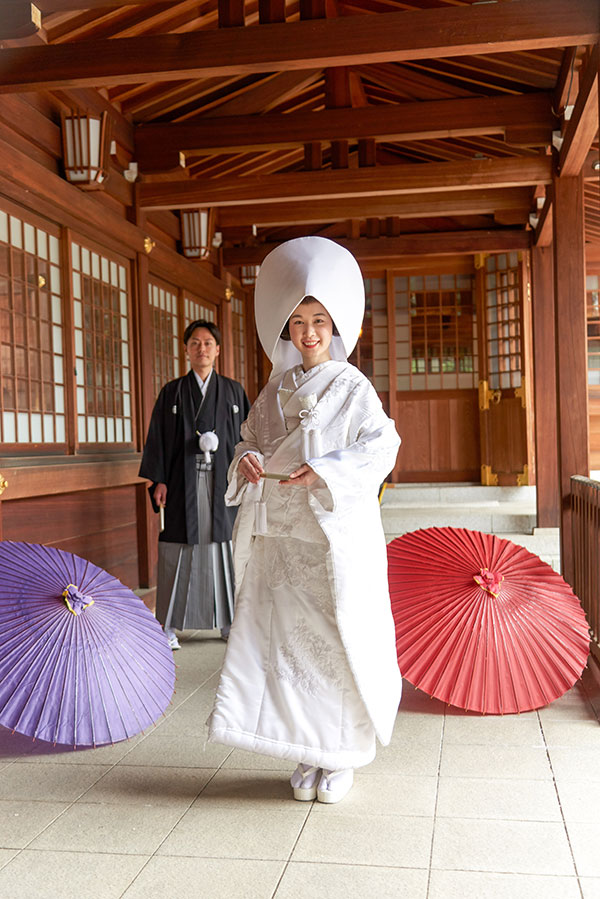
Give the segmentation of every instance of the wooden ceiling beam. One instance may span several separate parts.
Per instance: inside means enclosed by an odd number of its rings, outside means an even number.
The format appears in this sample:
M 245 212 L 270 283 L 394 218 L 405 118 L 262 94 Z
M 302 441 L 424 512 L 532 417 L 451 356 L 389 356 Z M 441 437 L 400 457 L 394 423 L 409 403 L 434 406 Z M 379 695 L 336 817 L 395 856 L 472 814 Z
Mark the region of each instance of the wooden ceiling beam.
M 127 82 L 198 78 L 358 64 L 484 54 L 596 43 L 600 35 L 597 0 L 511 0 L 507 2 L 344 17 L 262 25 L 258 28 L 232 28 L 186 33 L 63 43 L 59 45 L 4 48 L 0 57 L 0 91 L 51 90 L 62 86 L 109 85 Z
M 578 175 L 584 166 L 598 129 L 598 87 L 600 52 L 597 45 L 590 54 L 584 70 L 580 77 L 580 87 L 571 117 L 565 124 L 565 132 L 564 139 L 560 152 L 558 170 L 560 176 Z
M 180 151 L 196 155 L 249 149 L 285 148 L 315 141 L 373 138 L 379 140 L 403 142 L 475 135 L 502 134 L 509 128 L 515 135 L 520 128 L 545 130 L 549 144 L 557 122 L 552 112 L 552 97 L 550 93 L 541 92 L 529 95 L 432 101 L 392 105 L 281 114 L 216 117 L 191 123 L 143 124 L 136 129 L 136 153 L 142 172 L 146 163 L 151 161 L 155 171 L 162 154 L 169 155 Z
M 438 193 L 442 191 L 460 191 L 531 186 L 551 183 L 552 161 L 550 157 L 535 156 L 529 159 L 516 158 L 498 159 L 470 159 L 460 162 L 382 166 L 367 166 L 357 169 L 339 169 L 276 174 L 246 178 L 221 178 L 216 180 L 176 181 L 139 184 L 139 202 L 143 209 L 183 208 L 197 206 L 238 207 L 260 203 L 279 203 L 366 198 L 365 213 L 372 198 Z
M 373 197 L 366 203 L 364 198 L 347 198 L 334 200 L 279 203 L 257 203 L 245 206 L 230 206 L 219 209 L 219 226 L 246 225 L 269 226 L 294 223 L 310 224 L 345 220 L 355 218 L 397 216 L 401 218 L 414 217 L 427 218 L 441 216 L 492 214 L 502 210 L 520 210 L 525 223 L 531 204 L 531 189 L 522 187 L 503 190 L 455 191 L 405 196 Z
M 409 255 L 450 255 L 466 253 L 501 252 L 529 249 L 531 242 L 531 233 L 523 230 L 499 230 L 464 231 L 428 234 L 409 234 L 393 237 L 381 237 L 375 241 L 367 238 L 339 238 L 335 241 L 350 250 L 359 260 L 376 259 L 386 259 Z M 251 247 L 223 248 L 223 266 L 232 267 L 242 265 L 260 265 L 271 250 L 278 246 L 275 242 Z

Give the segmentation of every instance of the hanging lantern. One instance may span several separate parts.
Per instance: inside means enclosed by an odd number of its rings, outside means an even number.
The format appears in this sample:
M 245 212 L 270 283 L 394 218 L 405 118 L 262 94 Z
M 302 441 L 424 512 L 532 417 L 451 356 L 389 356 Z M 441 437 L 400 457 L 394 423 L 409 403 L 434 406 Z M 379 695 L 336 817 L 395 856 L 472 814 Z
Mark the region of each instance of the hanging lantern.
M 102 188 L 108 174 L 108 165 L 110 141 L 109 126 L 107 113 L 103 112 L 101 116 L 73 111 L 62 116 L 62 128 L 64 167 L 67 180 L 85 190 Z
M 206 258 L 209 254 L 211 249 L 214 229 L 214 209 L 192 209 L 190 210 L 181 210 L 181 228 L 183 253 L 188 258 L 195 258 L 199 259 Z
M 240 268 L 240 281 L 243 286 L 254 286 L 256 282 L 260 267 L 259 265 L 242 265 Z

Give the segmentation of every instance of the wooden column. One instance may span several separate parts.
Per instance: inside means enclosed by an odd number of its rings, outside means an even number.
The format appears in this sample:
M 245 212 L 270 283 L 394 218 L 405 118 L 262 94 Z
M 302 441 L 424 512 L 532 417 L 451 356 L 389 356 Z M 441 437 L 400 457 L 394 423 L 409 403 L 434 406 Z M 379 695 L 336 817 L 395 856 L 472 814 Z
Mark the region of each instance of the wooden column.
M 393 271 L 386 269 L 386 305 L 388 336 L 388 379 L 389 401 L 389 416 L 396 424 L 397 428 L 401 429 L 401 424 L 398 420 L 397 383 L 396 313 Z M 392 482 L 397 482 L 399 478 L 400 460 L 398 459 L 391 475 Z
M 359 140 L 358 145 L 358 153 L 359 167 L 372 167 L 376 166 L 376 143 L 374 139 L 369 138 Z M 377 239 L 380 235 L 380 221 L 378 217 L 367 217 L 365 235 L 368 238 L 372 238 Z
M 135 358 L 137 408 L 137 444 L 141 450 L 144 444 L 154 403 L 153 359 L 152 329 L 148 297 L 149 259 L 145 253 L 138 253 L 133 267 L 132 296 L 133 327 Z M 158 516 L 153 512 L 147 489 L 147 482 L 136 485 L 136 511 L 139 587 L 150 587 L 156 583 Z
M 534 247 L 531 252 L 532 283 L 533 355 L 534 379 L 535 433 L 537 499 L 537 527 L 560 527 L 560 495 L 558 475 L 557 434 L 557 405 L 555 356 L 554 289 L 553 258 L 552 247 Z
M 259 0 L 258 6 L 259 10 L 259 23 L 264 24 L 280 22 L 285 22 L 285 0 Z
M 563 576 L 573 585 L 573 563 L 571 497 L 571 475 L 589 475 L 589 461 L 586 320 L 584 238 L 583 182 L 581 176 L 554 176 L 553 244 L 555 299 L 557 418 L 558 474 L 561 499 L 561 548 Z
M 244 0 L 218 0 L 218 15 L 219 27 L 243 27 L 245 23 L 245 19 Z
M 327 108 L 350 108 L 352 104 L 349 76 L 349 71 L 347 67 L 334 67 L 325 70 L 325 100 Z M 335 169 L 349 168 L 349 144 L 347 140 L 332 140 L 331 145 L 331 167 Z
M 225 301 L 221 303 L 220 310 L 221 315 L 220 324 L 222 339 L 221 351 L 219 359 L 219 372 L 227 377 L 235 379 L 233 337 L 233 325 L 231 301 L 233 294 L 232 289 L 228 286 L 225 292 Z

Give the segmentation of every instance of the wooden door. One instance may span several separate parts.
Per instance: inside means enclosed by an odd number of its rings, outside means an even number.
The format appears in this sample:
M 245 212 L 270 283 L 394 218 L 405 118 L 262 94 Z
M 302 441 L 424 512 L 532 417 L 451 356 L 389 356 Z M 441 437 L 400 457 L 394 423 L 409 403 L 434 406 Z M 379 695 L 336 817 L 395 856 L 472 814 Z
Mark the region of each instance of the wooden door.
M 487 485 L 525 485 L 533 482 L 531 391 L 531 343 L 529 282 L 526 261 L 517 252 L 491 255 L 477 260 L 477 294 L 480 335 L 479 344 L 479 399 L 481 462 L 481 482 Z
M 351 359 L 372 381 L 388 414 L 395 420 L 402 442 L 395 469 L 390 479 L 399 482 L 472 482 L 479 477 L 480 447 L 477 396 L 477 337 L 472 257 L 431 258 L 406 260 L 404 266 L 383 272 L 370 269 L 365 280 L 366 308 L 360 339 Z

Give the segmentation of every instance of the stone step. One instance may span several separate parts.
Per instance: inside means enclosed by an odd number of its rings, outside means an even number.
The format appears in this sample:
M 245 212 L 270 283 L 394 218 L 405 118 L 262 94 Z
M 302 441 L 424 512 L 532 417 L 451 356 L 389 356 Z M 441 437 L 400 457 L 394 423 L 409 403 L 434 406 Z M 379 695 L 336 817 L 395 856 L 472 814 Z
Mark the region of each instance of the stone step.
M 450 503 L 426 505 L 422 504 L 382 504 L 381 513 L 385 533 L 395 536 L 422 528 L 437 526 L 463 527 L 488 533 L 500 533 L 531 534 L 537 523 L 535 508 L 529 503 L 502 502 L 486 503 Z
M 535 513 L 536 493 L 536 486 L 526 486 L 488 487 L 477 484 L 443 484 L 399 484 L 387 485 L 382 497 L 382 506 L 411 505 L 423 505 L 427 506 L 445 504 L 471 504 L 475 503 L 480 504 L 512 502 L 518 502 L 529 503 Z
M 540 529 L 536 527 L 536 486 L 516 487 L 485 487 L 478 484 L 436 484 L 387 485 L 381 499 L 381 515 L 387 542 L 402 534 L 429 527 L 459 527 L 495 534 L 523 546 L 556 569 L 560 571 L 560 537 L 558 528 Z
M 501 533 L 495 535 L 500 538 L 509 540 L 513 543 L 522 546 L 560 573 L 560 544 L 559 529 L 541 529 L 535 528 L 533 534 Z M 390 542 L 401 534 L 386 533 L 386 542 Z
M 502 534 L 500 533 L 496 536 L 508 539 L 512 542 L 522 546 L 530 552 L 537 556 L 557 571 L 560 572 L 561 568 L 560 563 L 560 532 L 559 528 L 534 528 L 533 534 L 514 534 L 508 533 Z

